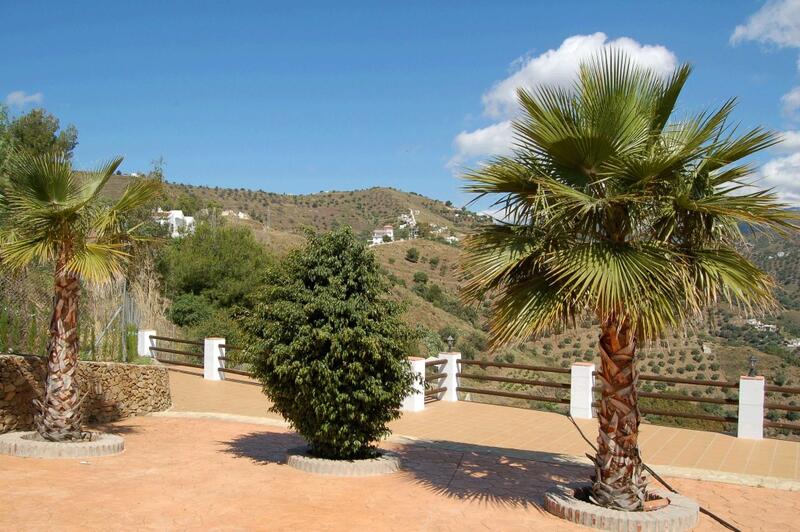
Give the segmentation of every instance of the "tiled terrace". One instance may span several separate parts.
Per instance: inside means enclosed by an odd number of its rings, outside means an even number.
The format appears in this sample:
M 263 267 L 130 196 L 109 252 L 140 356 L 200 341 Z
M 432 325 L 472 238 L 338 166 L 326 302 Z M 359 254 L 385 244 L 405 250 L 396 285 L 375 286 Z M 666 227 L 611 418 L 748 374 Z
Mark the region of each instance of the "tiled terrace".
M 279 418 L 266 412 L 267 404 L 258 387 L 230 382 L 212 383 L 193 375 L 171 372 L 175 417 L 146 417 L 124 420 L 106 428 L 124 434 L 127 450 L 122 455 L 84 461 L 23 459 L 0 456 L 0 530 L 242 530 L 578 530 L 541 510 L 542 494 L 555 484 L 586 482 L 591 469 L 574 456 L 588 449 L 565 418 L 554 414 L 470 403 L 432 403 L 425 412 L 406 415 L 392 426 L 397 436 L 382 445 L 400 453 L 404 460 L 403 472 L 380 477 L 353 479 L 320 477 L 291 469 L 282 464 L 286 450 L 301 443 Z M 643 433 L 645 461 L 684 468 L 742 463 L 736 474 L 769 474 L 786 482 L 797 480 L 797 444 L 770 441 L 745 443 L 725 436 L 646 426 Z M 751 486 L 678 477 L 667 471 L 673 486 L 744 530 L 794 530 L 800 513 L 800 492 Z M 722 530 L 713 521 L 703 516 L 698 530 Z M 580 422 L 587 435 L 593 440 L 593 422 Z M 194 418 L 187 412 L 205 412 L 205 418 Z
M 479 445 L 502 449 L 516 456 L 559 455 L 572 461 L 592 451 L 566 416 L 546 412 L 469 402 L 433 402 L 423 412 L 406 414 L 391 425 L 394 435 L 437 442 L 440 446 L 457 448 L 459 444 Z M 793 484 L 800 490 L 800 442 L 769 439 L 759 441 L 742 439 L 725 434 L 643 424 L 640 439 L 643 460 L 658 471 L 671 475 L 781 486 Z M 266 411 L 270 405 L 258 386 L 241 384 L 237 381 L 209 382 L 187 373 L 171 372 L 174 411 L 221 413 L 246 416 L 254 416 L 280 420 L 280 416 Z M 579 426 L 591 441 L 595 441 L 597 426 L 593 420 L 578 420 Z

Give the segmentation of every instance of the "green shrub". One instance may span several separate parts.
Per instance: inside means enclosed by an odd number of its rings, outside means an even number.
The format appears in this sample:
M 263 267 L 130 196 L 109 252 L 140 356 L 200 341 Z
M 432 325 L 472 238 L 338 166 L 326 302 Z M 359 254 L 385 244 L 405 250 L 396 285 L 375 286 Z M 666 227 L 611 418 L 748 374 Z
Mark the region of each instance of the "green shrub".
M 419 261 L 420 255 L 418 249 L 414 247 L 407 249 L 407 251 L 405 257 L 406 260 L 410 262 L 414 262 L 415 263 Z
M 247 349 L 255 375 L 264 385 L 265 392 L 273 402 L 272 410 L 283 415 L 308 442 L 314 455 L 333 459 L 356 459 L 375 455 L 375 442 L 389 433 L 388 423 L 399 416 L 401 402 L 411 389 L 412 379 L 406 357 L 416 336 L 401 320 L 402 307 L 388 298 L 388 288 L 373 254 L 345 227 L 323 235 L 309 234 L 307 244 L 267 270 L 264 286 L 256 293 L 253 309 L 243 313 L 241 325 L 250 338 Z
M 169 319 L 178 326 L 185 327 L 194 326 L 210 317 L 214 312 L 214 308 L 210 302 L 203 296 L 188 293 L 184 293 L 175 298 L 169 310 L 168 315 Z
M 413 277 L 413 281 L 416 283 L 422 284 L 426 284 L 428 280 L 428 276 L 425 272 L 419 271 L 414 273 Z

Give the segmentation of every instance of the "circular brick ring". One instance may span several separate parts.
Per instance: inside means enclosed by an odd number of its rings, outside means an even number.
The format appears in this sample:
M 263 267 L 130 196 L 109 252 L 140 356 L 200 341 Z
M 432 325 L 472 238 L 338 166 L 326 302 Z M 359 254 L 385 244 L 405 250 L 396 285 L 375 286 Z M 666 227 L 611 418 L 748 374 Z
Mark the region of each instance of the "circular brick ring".
M 105 456 L 121 453 L 124 449 L 124 439 L 118 435 L 103 433 L 92 433 L 92 439 L 88 441 L 62 442 L 56 442 L 46 441 L 36 438 L 37 432 L 13 432 L 0 435 L 0 454 L 22 457 L 41 458 L 81 458 Z
M 667 506 L 651 511 L 629 512 L 604 508 L 574 497 L 574 490 L 565 487 L 545 494 L 545 509 L 552 514 L 568 521 L 588 527 L 603 530 L 635 530 L 644 532 L 651 531 L 691 531 L 699 522 L 699 505 L 687 497 L 663 490 L 650 490 L 648 493 L 670 500 Z
M 382 451 L 380 456 L 371 459 L 351 460 L 336 460 L 319 458 L 308 455 L 304 450 L 296 449 L 289 451 L 287 463 L 290 467 L 310 473 L 325 475 L 348 477 L 357 477 L 381 475 L 395 472 L 400 469 L 400 460 L 398 456 L 390 452 Z

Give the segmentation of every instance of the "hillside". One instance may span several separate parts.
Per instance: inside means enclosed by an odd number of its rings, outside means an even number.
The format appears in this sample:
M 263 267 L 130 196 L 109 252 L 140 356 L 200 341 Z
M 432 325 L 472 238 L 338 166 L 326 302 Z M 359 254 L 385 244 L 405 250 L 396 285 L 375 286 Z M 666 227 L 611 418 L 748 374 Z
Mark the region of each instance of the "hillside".
M 800 349 L 787 346 L 792 339 L 800 337 L 800 241 L 753 237 L 745 252 L 777 279 L 779 297 L 785 308 L 772 316 L 758 317 L 760 326 L 747 321 L 756 317 L 741 315 L 733 309 L 721 307 L 711 312 L 708 321 L 689 331 L 669 332 L 651 345 L 640 346 L 641 373 L 701 381 L 734 381 L 748 370 L 750 356 L 756 356 L 758 372 L 777 384 L 797 386 L 800 381 Z M 490 307 L 489 300 L 475 307 L 463 306 L 458 297 L 460 248 L 434 239 L 421 238 L 378 245 L 373 250 L 391 282 L 394 297 L 405 305 L 407 322 L 421 333 L 417 355 L 428 356 L 446 348 L 445 338 L 453 336 L 456 348 L 467 358 L 567 368 L 576 360 L 599 362 L 596 355 L 597 329 L 591 322 L 490 354 L 486 344 Z M 208 206 L 248 213 L 253 219 L 224 218 L 225 222 L 246 226 L 267 249 L 279 256 L 302 244 L 304 227 L 326 230 L 347 223 L 365 236 L 384 223 L 397 223 L 398 217 L 413 208 L 418 222 L 448 228 L 445 234 L 464 235 L 480 221 L 477 215 L 419 195 L 386 188 L 294 196 L 255 191 L 168 184 L 164 208 L 182 208 L 188 212 L 200 212 Z M 716 387 L 643 381 L 640 389 L 645 392 L 664 392 L 695 397 L 732 398 Z M 698 404 L 668 400 L 643 399 L 643 406 L 655 409 L 717 415 L 733 412 L 732 407 L 715 404 Z M 564 380 L 569 376 L 520 370 L 474 369 L 469 370 L 519 379 Z M 483 381 L 468 385 L 549 396 L 562 396 L 564 391 L 505 383 L 490 383 Z M 563 410 L 562 406 L 478 395 L 472 399 L 553 410 Z M 699 428 L 724 429 L 717 424 L 703 421 L 666 419 L 648 416 L 651 421 Z M 795 422 L 798 416 L 793 413 L 770 411 L 767 416 L 774 421 Z M 108 190 L 111 195 L 119 194 L 130 178 L 117 175 Z M 407 251 L 416 247 L 419 257 L 416 261 L 408 260 Z M 793 398 L 771 397 L 775 402 L 792 402 Z
M 352 226 L 355 232 L 366 233 L 387 223 L 396 223 L 399 215 L 413 210 L 418 223 L 425 224 L 440 228 L 448 227 L 441 236 L 453 235 L 462 236 L 481 219 L 479 215 L 412 192 L 406 192 L 391 188 L 373 188 L 351 191 L 333 191 L 301 195 L 281 194 L 237 188 L 208 187 L 166 182 L 164 209 L 182 208 L 186 214 L 194 214 L 209 206 L 247 213 L 252 219 L 278 231 L 300 233 L 305 226 L 324 231 L 343 224 Z M 111 197 L 117 197 L 131 180 L 131 176 L 119 175 L 113 177 L 106 187 L 106 194 Z

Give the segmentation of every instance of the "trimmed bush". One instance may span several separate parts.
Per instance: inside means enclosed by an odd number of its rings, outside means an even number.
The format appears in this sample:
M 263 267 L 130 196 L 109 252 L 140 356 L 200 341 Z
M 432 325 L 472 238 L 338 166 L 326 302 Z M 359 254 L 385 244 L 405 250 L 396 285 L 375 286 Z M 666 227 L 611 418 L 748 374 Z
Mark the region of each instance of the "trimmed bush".
M 257 292 L 254 308 L 243 315 L 242 326 L 251 338 L 248 350 L 255 376 L 263 383 L 265 392 L 274 404 L 272 410 L 283 415 L 308 442 L 315 456 L 336 459 L 357 459 L 375 456 L 375 443 L 390 432 L 386 424 L 400 416 L 400 404 L 413 385 L 406 357 L 416 336 L 400 319 L 402 308 L 388 297 L 388 288 L 373 254 L 346 227 L 323 235 L 309 234 L 307 245 L 290 253 L 281 263 L 267 269 L 264 287 Z

